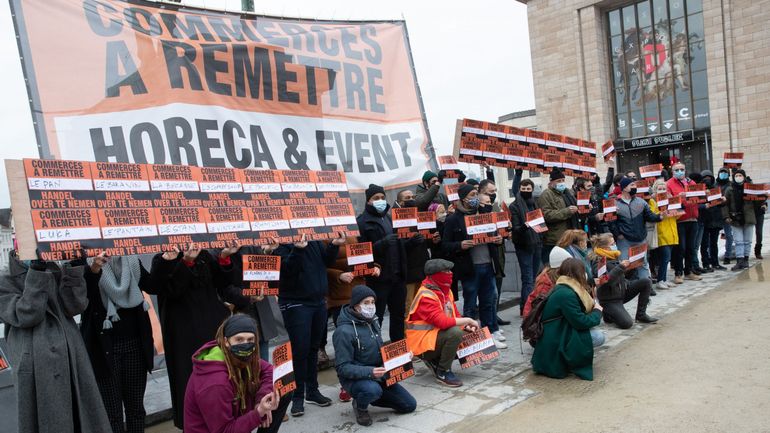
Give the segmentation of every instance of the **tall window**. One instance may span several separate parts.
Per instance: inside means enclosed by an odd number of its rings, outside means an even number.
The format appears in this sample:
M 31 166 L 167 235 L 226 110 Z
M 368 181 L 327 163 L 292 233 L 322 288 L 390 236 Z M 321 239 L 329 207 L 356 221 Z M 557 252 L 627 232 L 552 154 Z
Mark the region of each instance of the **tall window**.
M 710 126 L 704 38 L 704 24 L 701 0 L 645 0 L 608 12 L 609 42 L 614 96 L 616 138 L 630 138 L 682 130 L 706 128 Z

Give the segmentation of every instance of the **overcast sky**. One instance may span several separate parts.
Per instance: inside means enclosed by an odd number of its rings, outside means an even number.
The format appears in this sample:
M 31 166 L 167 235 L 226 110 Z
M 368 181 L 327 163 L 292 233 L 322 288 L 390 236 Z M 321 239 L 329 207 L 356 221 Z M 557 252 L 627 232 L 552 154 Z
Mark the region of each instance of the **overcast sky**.
M 455 120 L 463 117 L 494 121 L 502 114 L 534 108 L 534 101 L 526 9 L 522 3 L 511 0 L 485 0 L 482 5 L 473 5 L 465 1 L 447 1 L 391 0 L 384 2 L 341 0 L 255 0 L 258 13 L 290 17 L 307 17 L 328 19 L 406 19 L 414 61 L 432 139 L 438 155 L 451 152 Z M 30 111 L 8 1 L 0 1 L 0 147 L 0 158 L 38 157 Z M 186 4 L 220 9 L 240 10 L 240 0 L 186 0 Z M 0 171 L 3 186 L 0 190 L 0 207 L 10 206 L 4 164 Z M 50 1 L 51 7 L 56 7 L 56 1 Z

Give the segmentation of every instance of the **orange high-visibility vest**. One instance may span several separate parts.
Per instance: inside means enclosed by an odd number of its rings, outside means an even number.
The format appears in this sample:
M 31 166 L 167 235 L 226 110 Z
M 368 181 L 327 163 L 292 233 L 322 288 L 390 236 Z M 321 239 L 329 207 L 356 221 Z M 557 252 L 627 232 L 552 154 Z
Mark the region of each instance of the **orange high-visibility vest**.
M 440 329 L 428 322 L 421 320 L 411 320 L 411 317 L 418 307 L 420 302 L 424 297 L 432 299 L 439 303 L 441 302 L 437 294 L 431 289 L 421 286 L 414 298 L 407 317 L 406 324 L 406 339 L 409 350 L 416 356 L 420 355 L 425 352 L 434 350 L 436 345 L 437 336 Z M 456 318 L 452 291 L 448 292 L 449 300 L 444 306 L 444 312 L 449 317 Z

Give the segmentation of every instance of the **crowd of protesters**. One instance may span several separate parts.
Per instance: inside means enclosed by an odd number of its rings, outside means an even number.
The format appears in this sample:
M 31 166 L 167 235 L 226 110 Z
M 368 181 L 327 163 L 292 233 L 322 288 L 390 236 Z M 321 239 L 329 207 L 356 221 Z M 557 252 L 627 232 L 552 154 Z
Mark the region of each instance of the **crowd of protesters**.
M 305 413 L 305 403 L 328 408 L 334 400 L 319 391 L 318 370 L 331 362 L 325 348 L 332 318 L 334 363 L 340 386 L 339 401 L 351 401 L 358 424 L 372 425 L 369 405 L 387 408 L 399 413 L 413 412 L 419 403 L 402 385 L 384 383 L 385 370 L 380 349 L 388 341 L 404 340 L 440 384 L 455 388 L 464 384 L 452 368 L 463 334 L 487 327 L 498 349 L 506 349 L 505 322 L 497 315 L 505 278 L 505 243 L 509 239 L 520 273 L 520 316 L 538 314 L 542 329 L 531 361 L 535 372 L 561 379 L 570 373 L 592 380 L 593 348 L 604 343 L 604 334 L 595 327 L 603 321 L 623 329 L 659 321 L 646 312 L 652 296 L 709 272 L 747 268 L 756 232 L 755 257 L 761 258 L 761 234 L 766 202 L 746 199 L 743 187 L 751 181 L 743 170 L 722 168 L 715 177 L 710 170 L 692 174 L 678 161 L 653 182 L 648 201 L 639 196 L 635 172 L 616 176 L 611 168 L 603 184 L 598 176 L 576 179 L 571 187 L 559 168 L 550 172 L 548 186 L 537 196 L 534 182 L 516 169 L 510 203 L 499 202 L 494 177 L 488 166 L 484 180 L 467 179 L 460 173 L 458 199 L 451 202 L 443 189 L 447 173 L 426 171 L 416 188 L 398 191 L 391 206 L 383 186 L 371 184 L 365 191 L 365 207 L 357 219 L 360 236 L 320 241 L 301 239 L 295 243 L 205 250 L 192 245 L 185 251 L 169 251 L 153 257 L 149 271 L 136 256 L 83 258 L 65 263 L 19 260 L 12 252 L 9 273 L 0 280 L 0 320 L 5 324 L 8 352 L 16 381 L 20 433 L 46 431 L 48 424 L 63 432 L 144 432 L 146 373 L 153 370 L 153 339 L 147 294 L 156 296 L 169 382 L 174 426 L 192 432 L 276 432 L 288 413 L 297 418 Z M 242 296 L 241 254 L 267 254 L 281 257 L 279 296 Z M 296 390 L 281 397 L 273 387 L 273 367 L 269 362 L 269 343 L 284 327 L 291 345 Z M 411 207 L 435 213 L 437 228 L 428 237 L 418 233 L 405 237 L 395 231 L 389 209 Z M 495 234 L 481 244 L 467 233 L 466 217 L 506 209 L 511 216 L 508 235 Z M 720 190 L 724 197 L 715 207 L 684 201 L 683 211 L 661 210 L 655 197 L 682 197 L 695 182 Z M 375 268 L 372 276 L 358 277 L 349 271 L 343 245 L 371 241 Z M 528 222 L 527 214 L 541 209 L 548 231 L 538 232 Z M 607 218 L 601 202 L 616 199 L 615 218 Z M 577 202 L 579 192 L 590 194 L 586 211 Z M 630 315 L 623 305 L 636 298 L 635 315 Z M 725 233 L 724 258 L 720 265 L 719 238 Z M 648 250 L 641 258 L 630 255 L 642 245 Z M 387 310 L 389 316 L 387 338 L 381 328 Z M 669 263 L 673 269 L 673 284 L 668 277 Z

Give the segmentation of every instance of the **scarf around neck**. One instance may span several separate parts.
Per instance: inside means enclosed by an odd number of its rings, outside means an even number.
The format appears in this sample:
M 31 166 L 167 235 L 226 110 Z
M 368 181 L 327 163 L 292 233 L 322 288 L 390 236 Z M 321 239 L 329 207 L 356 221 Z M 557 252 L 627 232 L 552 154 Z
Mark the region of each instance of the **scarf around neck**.
M 142 304 L 145 311 L 149 310 L 149 306 L 145 301 L 138 284 L 141 276 L 141 264 L 138 256 L 128 256 L 124 257 L 114 257 L 102 267 L 102 273 L 99 284 L 101 299 L 107 311 L 107 315 L 103 324 L 103 329 L 109 329 L 113 327 L 112 323 L 121 320 L 117 310 L 121 308 L 132 308 Z
M 570 277 L 565 276 L 561 276 L 556 280 L 556 285 L 563 284 L 568 286 L 577 294 L 586 313 L 590 313 L 593 309 L 595 303 L 593 298 L 589 292 L 582 287 L 578 281 Z
M 597 255 L 613 260 L 618 260 L 621 254 L 621 252 L 617 250 L 610 250 L 598 247 L 595 247 L 594 250 L 595 251 Z

